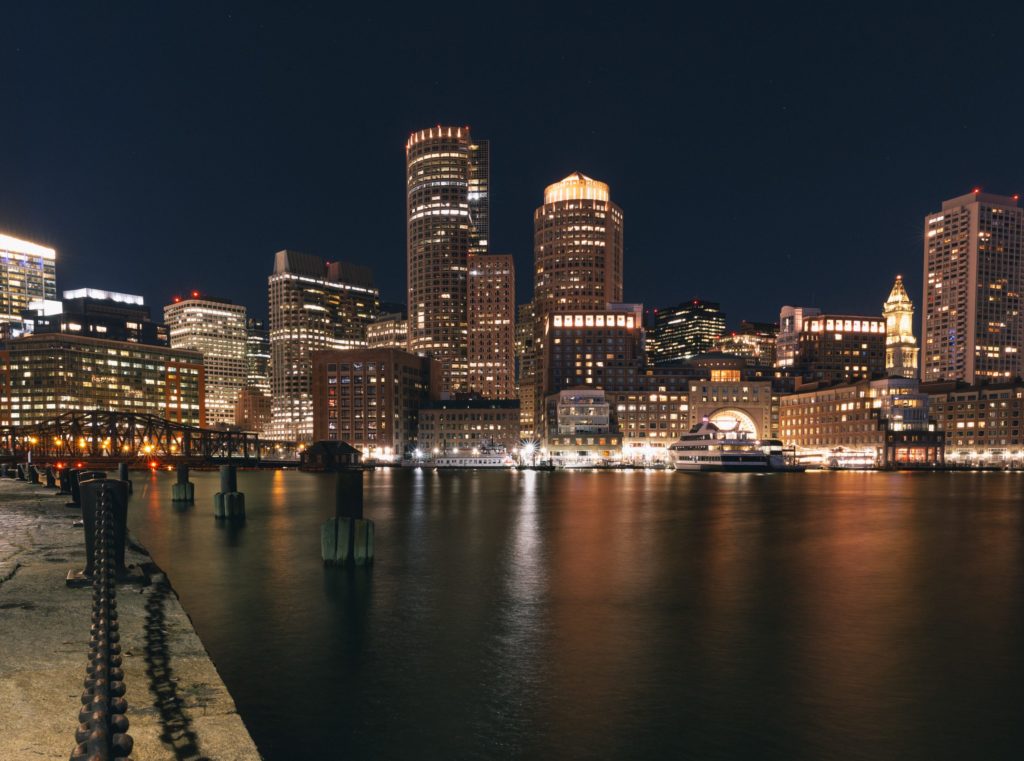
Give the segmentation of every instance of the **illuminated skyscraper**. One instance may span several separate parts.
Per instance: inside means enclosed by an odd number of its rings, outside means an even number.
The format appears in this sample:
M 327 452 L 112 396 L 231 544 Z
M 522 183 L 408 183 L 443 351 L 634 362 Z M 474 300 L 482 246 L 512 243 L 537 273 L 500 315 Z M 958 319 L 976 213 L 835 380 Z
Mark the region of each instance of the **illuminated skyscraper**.
M 276 253 L 273 274 L 268 278 L 272 407 L 271 437 L 285 440 L 308 441 L 313 436 L 312 353 L 317 350 L 361 348 L 366 346 L 366 327 L 378 313 L 380 301 L 370 268 L 337 262 L 328 264 L 318 257 L 286 250 Z
M 1021 316 L 1021 294 L 1024 287 L 1024 211 L 1019 206 L 1019 197 L 999 196 L 976 191 L 944 202 L 941 211 L 927 215 L 924 224 L 924 312 L 922 381 L 961 380 L 972 383 L 982 380 L 1005 380 L 1021 375 L 1021 349 L 1024 344 L 1024 320 Z
M 27 310 L 31 301 L 56 300 L 55 253 L 54 249 L 0 233 L 0 324 L 21 322 L 23 310 Z
M 246 349 L 247 369 L 246 386 L 257 389 L 269 399 L 270 395 L 270 355 L 269 332 L 265 321 L 253 318 L 249 318 L 247 322 L 247 334 Z
M 536 319 L 533 303 L 518 305 L 516 327 L 517 391 L 520 402 L 520 429 L 522 437 L 531 438 L 536 435 L 534 418 L 537 389 L 536 369 L 538 360 L 536 348 Z
M 468 299 L 468 342 L 469 390 L 489 399 L 515 399 L 515 284 L 514 263 L 512 255 L 484 254 L 469 254 Z
M 623 212 L 610 199 L 609 185 L 574 171 L 562 180 L 546 187 L 543 204 L 534 213 L 534 300 L 537 368 L 535 373 L 534 414 L 535 427 L 539 424 L 544 397 L 545 330 L 548 316 L 557 313 L 606 310 L 609 304 L 621 303 L 623 298 Z
M 190 297 L 183 299 L 175 298 L 174 302 L 164 307 L 164 321 L 169 330 L 171 348 L 196 351 L 202 354 L 205 373 L 205 426 L 235 425 L 235 404 L 239 393 L 247 382 L 247 321 L 246 308 L 224 299 L 204 296 L 193 290 Z
M 913 332 L 913 320 L 914 308 L 903 284 L 901 276 L 897 276 L 889 297 L 883 306 L 883 312 L 886 322 L 886 358 L 885 365 L 887 374 L 892 377 L 918 378 L 918 349 Z
M 664 364 L 681 361 L 711 350 L 725 331 L 725 316 L 718 303 L 695 299 L 677 306 L 655 310 L 654 326 L 651 331 L 652 342 L 647 351 L 651 364 Z
M 540 324 L 550 313 L 581 310 L 604 310 L 609 303 L 621 303 L 623 298 L 623 214 L 621 209 L 611 202 L 608 185 L 575 171 L 564 179 L 547 187 L 544 194 L 544 203 L 534 213 L 535 274 L 534 289 L 534 304 Z
M 489 244 L 489 148 L 487 141 L 473 141 L 468 127 L 438 127 L 413 132 L 407 143 L 407 260 L 410 351 L 435 358 L 442 366 L 442 391 L 455 392 L 468 390 L 467 325 L 467 258 L 470 251 L 485 252 Z

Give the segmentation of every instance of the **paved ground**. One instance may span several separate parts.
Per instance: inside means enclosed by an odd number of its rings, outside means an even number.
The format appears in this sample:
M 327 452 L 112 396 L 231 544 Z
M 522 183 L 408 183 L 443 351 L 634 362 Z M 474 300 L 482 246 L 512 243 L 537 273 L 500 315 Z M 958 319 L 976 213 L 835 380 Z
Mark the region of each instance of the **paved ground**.
M 64 506 L 67 497 L 56 497 L 54 490 L 5 479 L 0 480 L 0 759 L 50 759 L 66 761 L 73 748 L 85 672 L 91 610 L 91 589 L 69 589 L 63 581 L 68 570 L 84 568 L 84 529 L 71 525 L 81 512 Z M 164 583 L 118 587 L 117 596 L 126 675 L 129 731 L 136 745 L 131 757 L 140 761 L 256 760 L 260 757 L 222 681 L 173 591 Z M 129 549 L 127 564 L 151 562 L 147 555 Z

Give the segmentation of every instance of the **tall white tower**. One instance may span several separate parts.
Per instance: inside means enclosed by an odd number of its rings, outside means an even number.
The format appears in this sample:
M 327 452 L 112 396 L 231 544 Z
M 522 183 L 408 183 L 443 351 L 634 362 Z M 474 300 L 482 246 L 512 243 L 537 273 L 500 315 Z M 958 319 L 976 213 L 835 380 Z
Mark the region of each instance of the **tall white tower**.
M 889 296 L 883 307 L 883 312 L 886 322 L 886 374 L 891 377 L 918 378 L 918 352 L 917 341 L 913 334 L 913 321 L 914 307 L 903 284 L 901 275 L 897 276 Z

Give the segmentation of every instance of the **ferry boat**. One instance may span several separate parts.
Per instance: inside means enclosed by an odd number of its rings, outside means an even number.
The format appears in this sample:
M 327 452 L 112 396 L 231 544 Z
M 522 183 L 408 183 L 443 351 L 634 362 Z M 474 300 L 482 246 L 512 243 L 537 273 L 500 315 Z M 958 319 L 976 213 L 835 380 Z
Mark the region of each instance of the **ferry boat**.
M 702 423 L 695 426 L 669 448 L 671 460 L 677 471 L 769 472 L 770 468 L 769 457 L 764 450 L 762 443 L 744 431 L 737 430 L 725 431 L 706 419 Z
M 484 446 L 476 449 L 459 450 L 435 456 L 430 464 L 439 469 L 468 468 L 472 469 L 481 468 L 498 469 L 515 467 L 515 463 L 504 446 Z

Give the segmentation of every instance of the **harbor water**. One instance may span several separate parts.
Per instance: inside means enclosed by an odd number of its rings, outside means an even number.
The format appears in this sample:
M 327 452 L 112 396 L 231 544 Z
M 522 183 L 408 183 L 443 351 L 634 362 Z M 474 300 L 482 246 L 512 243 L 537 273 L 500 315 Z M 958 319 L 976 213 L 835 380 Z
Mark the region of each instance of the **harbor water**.
M 186 507 L 170 502 L 172 473 L 136 474 L 129 526 L 168 574 L 265 758 L 444 759 L 682 758 L 687 759 L 1011 759 L 1024 755 L 1024 475 L 1001 473 L 933 473 L 681 474 L 670 471 L 562 472 L 377 470 L 365 475 L 365 514 L 376 523 L 376 563 L 369 569 L 324 568 L 320 556 L 320 524 L 333 514 L 334 477 L 290 471 L 239 472 L 248 520 L 236 526 L 212 518 L 218 474 L 194 472 L 196 504 Z

